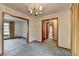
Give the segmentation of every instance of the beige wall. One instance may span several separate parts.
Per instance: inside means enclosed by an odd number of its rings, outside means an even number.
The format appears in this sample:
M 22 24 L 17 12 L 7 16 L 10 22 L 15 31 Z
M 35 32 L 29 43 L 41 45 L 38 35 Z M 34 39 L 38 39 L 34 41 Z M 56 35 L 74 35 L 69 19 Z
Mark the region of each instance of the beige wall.
M 23 21 L 25 22 L 15 22 L 15 38 L 17 36 L 21 36 L 25 38 L 27 38 L 27 29 L 28 31 L 27 25 L 27 21 Z
M 70 10 L 66 10 L 66 11 L 59 12 L 48 15 L 44 16 L 40 18 L 37 19 L 39 20 L 35 19 L 37 20 L 36 23 L 36 40 L 41 41 L 41 35 L 42 33 L 41 34 L 42 30 L 42 20 L 47 19 L 58 17 L 59 21 L 58 23 L 59 23 L 58 37 L 58 44 L 60 47 L 69 48 L 70 50 L 71 46 L 71 15 Z
M 57 20 L 53 20 L 54 26 L 54 39 L 57 40 Z
M 27 21 L 23 21 L 25 22 L 15 22 L 15 36 L 23 36 L 21 37 L 27 38 L 27 32 L 28 28 L 27 25 Z
M 21 27 L 22 23 L 20 22 L 15 22 L 15 38 L 17 36 L 21 36 L 21 32 L 22 34 L 21 29 L 22 25 Z
M 2 30 L 1 29 L 2 29 L 2 12 L 6 12 L 13 15 L 12 15 L 19 16 L 19 17 L 22 17 L 27 19 L 29 19 L 29 37 L 30 37 L 29 40 L 30 42 L 33 41 L 35 39 L 34 37 L 35 37 L 34 34 L 35 32 L 34 32 L 34 28 L 33 28 L 34 27 L 34 21 L 33 20 L 35 19 L 29 16 L 27 16 L 26 14 L 24 14 L 15 10 L 7 7 L 1 4 L 0 4 L 0 55 L 2 53 L 2 35 L 1 34 L 2 34 Z M 33 28 L 33 29 L 32 28 Z

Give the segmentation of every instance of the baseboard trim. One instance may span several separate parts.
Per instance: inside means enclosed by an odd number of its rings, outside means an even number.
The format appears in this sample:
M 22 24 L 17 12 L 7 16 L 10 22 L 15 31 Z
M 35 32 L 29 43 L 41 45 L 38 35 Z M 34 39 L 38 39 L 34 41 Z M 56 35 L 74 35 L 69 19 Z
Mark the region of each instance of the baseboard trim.
M 71 49 L 59 46 L 56 47 L 61 48 L 71 51 Z
M 22 36 L 17 36 L 13 38 L 21 38 L 28 39 Z
M 3 40 L 8 40 L 12 38 L 7 38 Z
M 53 40 L 57 42 L 57 40 L 53 39 Z
M 19 38 L 28 39 L 26 38 L 21 36 L 17 36 L 15 37 L 14 38 L 14 39 Z M 11 38 L 5 38 L 7 39 L 3 39 L 6 40 L 13 39 Z
M 35 40 L 32 41 L 28 43 L 37 42 L 42 43 L 42 42 Z
M 66 50 L 70 51 L 71 55 L 72 53 L 71 49 L 63 47 L 57 46 L 58 48 L 62 48 Z

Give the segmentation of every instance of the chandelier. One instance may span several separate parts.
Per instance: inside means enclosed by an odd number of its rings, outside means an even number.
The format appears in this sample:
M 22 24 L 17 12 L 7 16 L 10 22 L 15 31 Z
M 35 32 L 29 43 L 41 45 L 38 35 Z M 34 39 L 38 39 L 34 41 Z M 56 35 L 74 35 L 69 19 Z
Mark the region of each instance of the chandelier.
M 42 13 L 42 6 L 37 6 L 37 4 L 32 4 L 32 6 L 28 8 L 28 12 L 33 15 L 36 16 L 43 14 Z

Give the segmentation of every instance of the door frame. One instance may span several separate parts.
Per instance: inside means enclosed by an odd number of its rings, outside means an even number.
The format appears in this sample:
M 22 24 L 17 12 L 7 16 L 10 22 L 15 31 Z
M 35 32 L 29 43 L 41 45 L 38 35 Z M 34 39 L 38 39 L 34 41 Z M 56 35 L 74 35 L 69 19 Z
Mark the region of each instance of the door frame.
M 41 35 L 42 39 L 42 41 L 41 39 L 42 43 L 46 40 L 43 40 L 43 21 L 55 20 L 57 20 L 57 48 L 58 46 L 58 31 L 59 27 L 58 29 L 59 26 L 58 21 L 59 23 L 58 17 L 54 17 L 56 18 L 53 18 L 42 20 L 42 37 Z
M 21 17 L 17 16 L 4 12 L 2 12 L 2 54 L 1 55 L 5 54 L 4 53 L 4 34 L 3 36 L 4 30 L 3 32 L 4 28 L 3 30 L 4 25 L 3 27 L 4 23 L 3 25 L 4 15 L 7 14 L 13 17 L 19 18 L 23 20 L 26 20 L 27 22 L 28 29 L 27 34 L 27 43 L 29 43 L 29 19 L 28 19 Z

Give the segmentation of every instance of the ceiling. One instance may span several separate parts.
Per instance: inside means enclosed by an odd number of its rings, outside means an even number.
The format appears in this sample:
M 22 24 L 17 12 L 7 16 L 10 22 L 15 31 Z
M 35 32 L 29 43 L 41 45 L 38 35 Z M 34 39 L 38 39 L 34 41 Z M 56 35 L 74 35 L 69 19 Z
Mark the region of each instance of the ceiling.
M 36 7 L 41 6 L 42 6 L 43 10 L 42 8 L 42 15 L 40 16 L 42 16 L 53 13 L 66 10 L 70 9 L 70 5 L 72 4 L 68 3 L 34 3 L 38 6 Z M 25 10 L 29 10 L 27 9 L 33 5 L 31 4 L 35 4 L 33 3 L 2 3 L 5 5 L 16 10 L 24 13 L 31 16 L 34 16 L 30 14 Z
M 14 21 L 15 22 L 24 22 L 27 21 L 19 18 L 18 18 L 8 15 L 9 14 L 4 14 L 4 22 Z

